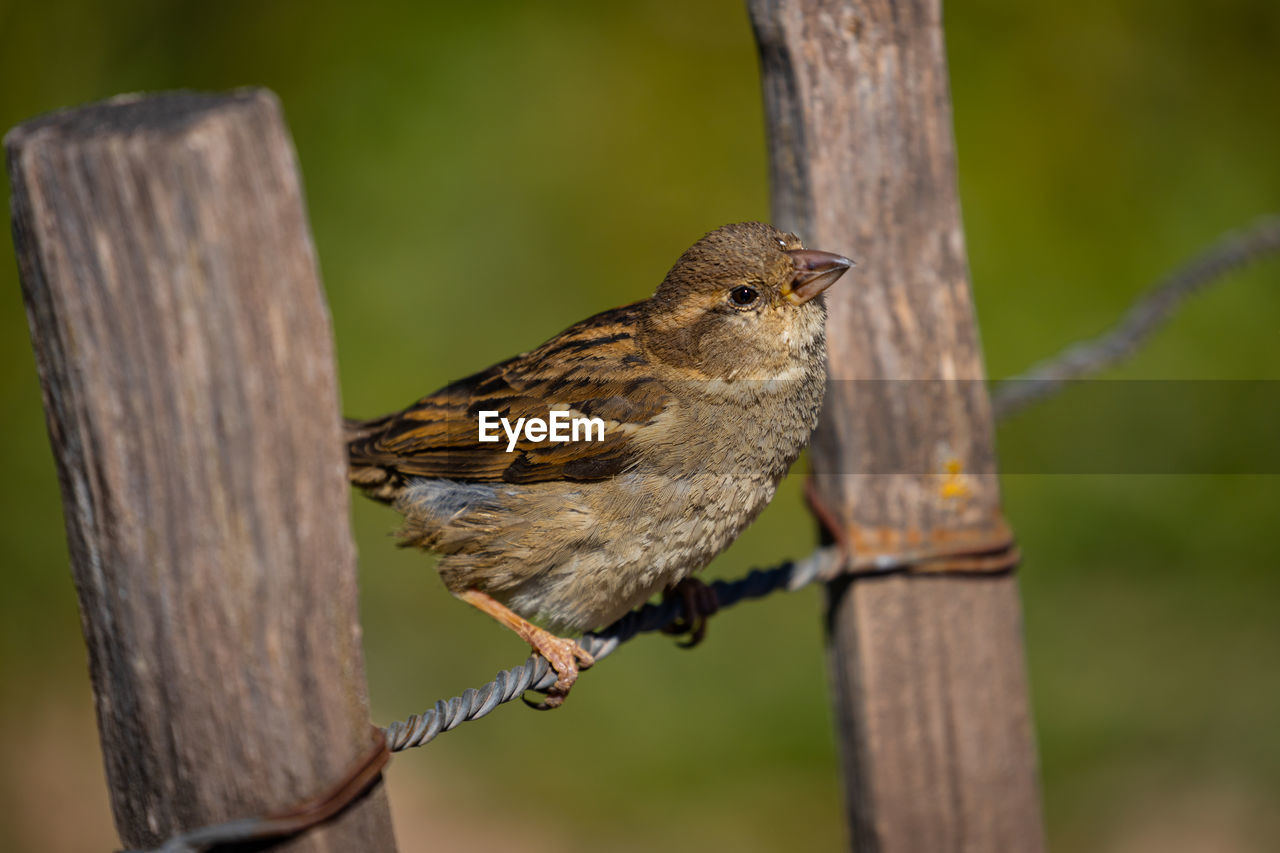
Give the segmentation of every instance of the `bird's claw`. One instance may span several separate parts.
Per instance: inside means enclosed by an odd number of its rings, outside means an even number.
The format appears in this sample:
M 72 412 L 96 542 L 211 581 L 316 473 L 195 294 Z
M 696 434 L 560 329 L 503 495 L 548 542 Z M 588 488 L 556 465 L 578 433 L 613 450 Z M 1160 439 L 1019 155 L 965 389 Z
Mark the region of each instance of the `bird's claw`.
M 697 579 L 685 578 L 664 593 L 664 601 L 677 596 L 684 602 L 684 617 L 662 628 L 663 633 L 679 636 L 688 633 L 688 639 L 677 644 L 683 648 L 692 648 L 698 645 L 705 637 L 708 618 L 719 610 L 719 603 L 714 588 Z
M 547 690 L 545 699 L 540 702 L 534 702 L 522 697 L 526 705 L 537 710 L 549 710 L 561 706 L 576 681 L 580 671 L 590 668 L 595 662 L 595 658 L 572 639 L 558 637 L 546 631 L 529 638 L 535 652 L 543 657 L 557 676 L 555 683 Z

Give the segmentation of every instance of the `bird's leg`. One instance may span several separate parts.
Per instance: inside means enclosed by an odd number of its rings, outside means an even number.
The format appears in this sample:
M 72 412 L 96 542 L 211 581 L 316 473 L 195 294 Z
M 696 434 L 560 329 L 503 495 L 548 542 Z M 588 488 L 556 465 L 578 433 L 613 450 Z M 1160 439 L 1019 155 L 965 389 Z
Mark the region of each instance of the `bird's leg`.
M 688 576 L 664 592 L 664 601 L 678 596 L 683 600 L 685 614 L 684 618 L 663 628 L 664 633 L 678 635 L 689 633 L 689 639 L 680 645 L 685 648 L 691 648 L 699 644 L 705 636 L 708 618 L 719 610 L 719 603 L 714 589 L 702 581 Z
M 853 556 L 853 551 L 844 527 L 819 494 L 814 477 L 810 476 L 805 479 L 805 495 L 806 501 L 828 537 L 828 542 L 833 541 L 839 546 L 846 561 Z
M 523 618 L 487 594 L 477 589 L 468 589 L 456 594 L 457 597 L 487 614 L 514 632 L 527 642 L 535 652 L 545 658 L 558 677 L 556 682 L 548 692 L 545 702 L 532 706 L 541 709 L 550 709 L 561 705 L 576 680 L 580 669 L 588 668 L 595 663 L 593 656 L 581 647 L 572 639 L 559 637 Z

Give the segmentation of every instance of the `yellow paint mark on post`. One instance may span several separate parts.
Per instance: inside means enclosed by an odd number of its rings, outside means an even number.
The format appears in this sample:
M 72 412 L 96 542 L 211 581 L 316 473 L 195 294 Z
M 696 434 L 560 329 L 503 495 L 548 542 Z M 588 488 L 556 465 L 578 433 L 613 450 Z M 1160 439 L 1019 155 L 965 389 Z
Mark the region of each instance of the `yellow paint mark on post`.
M 941 487 L 941 498 L 946 499 L 958 499 L 970 495 L 970 490 L 963 474 L 963 464 L 958 458 L 950 458 L 945 463 L 946 475 Z

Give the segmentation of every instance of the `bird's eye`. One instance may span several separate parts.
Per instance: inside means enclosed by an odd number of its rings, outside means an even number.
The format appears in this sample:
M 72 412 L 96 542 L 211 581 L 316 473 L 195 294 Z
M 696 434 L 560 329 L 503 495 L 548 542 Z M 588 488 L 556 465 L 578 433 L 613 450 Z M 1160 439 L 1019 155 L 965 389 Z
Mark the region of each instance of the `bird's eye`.
M 787 245 L 785 241 L 780 238 L 776 238 L 776 241 L 783 250 L 787 250 Z
M 739 286 L 731 290 L 729 294 L 730 301 L 735 305 L 741 307 L 751 306 L 758 298 L 758 291 L 752 287 L 746 286 Z

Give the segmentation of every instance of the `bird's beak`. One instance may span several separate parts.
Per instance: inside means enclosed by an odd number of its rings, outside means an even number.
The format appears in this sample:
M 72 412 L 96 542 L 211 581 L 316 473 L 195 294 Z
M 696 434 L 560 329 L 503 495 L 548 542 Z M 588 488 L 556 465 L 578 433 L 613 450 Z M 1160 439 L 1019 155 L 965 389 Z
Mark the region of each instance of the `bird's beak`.
M 854 263 L 843 256 L 821 251 L 801 249 L 787 251 L 794 263 L 795 272 L 791 282 L 783 287 L 783 295 L 794 304 L 804 304 L 820 294 L 837 281 Z

